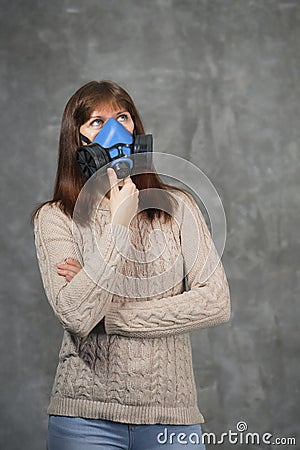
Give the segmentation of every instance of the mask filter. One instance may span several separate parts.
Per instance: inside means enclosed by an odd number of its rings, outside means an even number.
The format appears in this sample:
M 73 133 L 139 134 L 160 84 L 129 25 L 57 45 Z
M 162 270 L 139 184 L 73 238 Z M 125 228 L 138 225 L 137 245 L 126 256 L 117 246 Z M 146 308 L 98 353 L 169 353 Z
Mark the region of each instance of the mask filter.
M 122 179 L 133 174 L 134 172 L 139 173 L 143 171 L 151 170 L 152 164 L 153 138 L 151 134 L 145 135 L 137 135 L 133 136 L 128 130 L 115 119 L 109 119 L 91 143 L 85 136 L 81 135 L 82 140 L 88 144 L 79 147 L 76 152 L 76 159 L 82 174 L 88 179 L 98 170 L 106 165 L 114 169 L 119 179 Z M 137 158 L 133 156 L 138 154 L 142 155 Z

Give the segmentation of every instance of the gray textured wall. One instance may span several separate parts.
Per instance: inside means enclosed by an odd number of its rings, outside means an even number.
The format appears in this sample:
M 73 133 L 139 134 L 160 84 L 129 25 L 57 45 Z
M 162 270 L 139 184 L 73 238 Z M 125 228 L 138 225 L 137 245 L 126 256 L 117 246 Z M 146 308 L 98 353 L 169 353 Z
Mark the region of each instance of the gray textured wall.
M 1 220 L 1 396 L 0 443 L 4 450 L 44 449 L 47 421 L 46 411 L 56 366 L 62 331 L 45 298 L 36 261 L 32 229 L 27 218 L 35 204 L 51 197 L 55 174 L 58 136 L 62 111 L 69 96 L 85 82 L 94 79 L 110 78 L 125 86 L 134 97 L 149 132 L 154 133 L 156 149 L 184 157 L 199 166 L 212 181 L 220 194 L 226 212 L 228 232 L 223 261 L 231 288 L 233 313 L 231 322 L 215 328 L 193 331 L 192 338 L 200 409 L 205 417 L 204 431 L 235 431 L 238 420 L 246 420 L 250 431 L 271 432 L 276 436 L 296 436 L 300 414 L 299 397 L 299 314 L 297 283 L 299 279 L 299 182 L 299 156 L 300 2 L 296 0 L 160 0 L 146 1 L 56 0 L 2 1 L 0 25 L 1 135 L 2 139 L 1 190 L 2 209 Z M 220 448 L 272 448 L 264 446 L 227 445 Z

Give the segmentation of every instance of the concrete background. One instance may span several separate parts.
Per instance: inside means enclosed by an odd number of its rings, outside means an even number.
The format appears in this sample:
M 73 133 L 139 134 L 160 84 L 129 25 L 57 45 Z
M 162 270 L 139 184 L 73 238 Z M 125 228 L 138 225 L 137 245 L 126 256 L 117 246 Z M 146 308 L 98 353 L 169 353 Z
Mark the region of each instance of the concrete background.
M 299 159 L 300 2 L 296 0 L 155 0 L 151 1 L 53 0 L 5 1 L 1 0 L 0 34 L 1 38 L 0 56 L 1 148 L 1 312 L 0 341 L 1 355 L 0 436 L 1 448 L 8 450 L 45 448 L 47 420 L 46 412 L 62 335 L 62 330 L 45 298 L 38 269 L 29 214 L 37 203 L 50 198 L 55 177 L 58 135 L 63 108 L 70 95 L 88 80 L 109 78 L 119 82 L 132 94 L 148 131 L 154 134 L 156 150 L 178 155 L 191 161 L 204 171 L 219 192 L 226 213 L 228 232 L 223 261 L 230 284 L 232 299 L 232 321 L 219 327 L 193 331 L 192 337 L 199 403 L 206 420 L 202 430 L 217 432 L 236 431 L 236 422 L 246 420 L 250 432 L 271 433 L 276 437 L 296 437 L 299 429 L 299 275 Z M 220 448 L 297 448 L 292 446 L 234 445 L 227 442 Z

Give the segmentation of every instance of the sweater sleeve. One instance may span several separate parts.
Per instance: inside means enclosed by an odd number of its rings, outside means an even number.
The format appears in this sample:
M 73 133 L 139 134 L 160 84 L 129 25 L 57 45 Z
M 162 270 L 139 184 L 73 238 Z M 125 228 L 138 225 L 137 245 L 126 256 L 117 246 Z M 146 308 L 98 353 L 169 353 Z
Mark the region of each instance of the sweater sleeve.
M 46 204 L 40 210 L 34 220 L 34 231 L 37 259 L 46 296 L 56 316 L 65 330 L 80 337 L 85 337 L 103 318 L 108 308 L 113 296 L 111 292 L 118 276 L 117 270 L 121 263 L 121 255 L 127 240 L 128 228 L 122 225 L 108 223 L 104 228 L 102 235 L 96 238 L 98 250 L 87 252 L 83 267 L 73 278 L 70 282 L 65 281 L 65 277 L 58 275 L 56 264 L 64 262 L 65 258 L 75 258 L 83 265 L 82 257 L 72 226 L 73 221 L 66 216 L 59 208 Z
M 191 290 L 173 296 L 144 301 L 131 301 L 122 306 L 112 303 L 105 316 L 105 327 L 107 334 L 119 334 L 124 336 L 154 338 L 169 335 L 188 332 L 192 329 L 210 327 L 230 320 L 231 311 L 229 285 L 220 259 L 213 242 L 204 218 L 193 197 L 185 196 L 180 235 L 182 254 L 186 269 L 188 284 Z

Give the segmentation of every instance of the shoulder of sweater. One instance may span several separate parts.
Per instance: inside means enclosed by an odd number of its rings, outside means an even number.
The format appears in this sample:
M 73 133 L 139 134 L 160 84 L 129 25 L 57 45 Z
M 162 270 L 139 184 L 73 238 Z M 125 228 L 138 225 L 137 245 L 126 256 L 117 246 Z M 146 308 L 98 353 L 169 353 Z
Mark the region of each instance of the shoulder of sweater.
M 59 205 L 59 202 L 55 202 L 51 203 L 45 203 L 39 210 L 36 216 L 36 217 L 52 215 L 55 214 L 60 216 L 65 219 L 70 221 L 71 220 L 68 215 L 64 213 L 64 212 Z
M 180 190 L 171 188 L 167 191 L 172 194 L 170 195 L 175 195 L 175 197 L 179 199 L 183 204 L 190 203 L 191 203 L 194 205 L 196 205 L 197 204 L 195 199 L 193 195 L 188 191 L 182 188 Z
M 64 225 L 71 226 L 71 218 L 66 215 L 59 206 L 57 202 L 55 203 L 45 203 L 39 210 L 36 215 L 34 219 L 34 229 L 37 230 L 47 228 L 52 225 L 62 226 Z
M 193 212 L 197 211 L 199 213 L 200 210 L 198 205 L 193 195 L 188 191 L 184 189 L 179 190 L 175 189 L 170 189 L 169 193 L 170 192 L 172 196 L 174 195 L 176 200 L 178 201 L 179 209 L 178 207 L 178 212 L 182 218 L 185 211 L 187 210 Z

